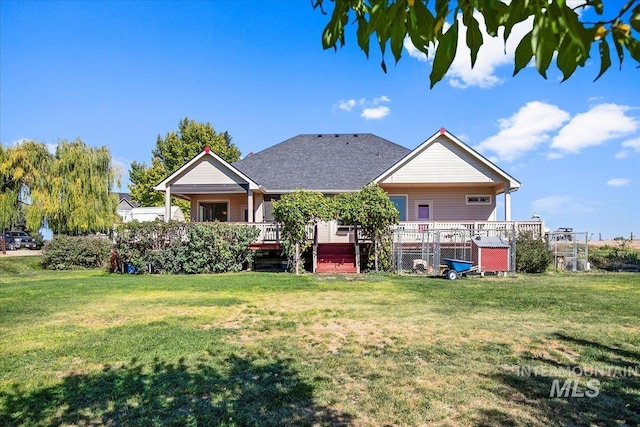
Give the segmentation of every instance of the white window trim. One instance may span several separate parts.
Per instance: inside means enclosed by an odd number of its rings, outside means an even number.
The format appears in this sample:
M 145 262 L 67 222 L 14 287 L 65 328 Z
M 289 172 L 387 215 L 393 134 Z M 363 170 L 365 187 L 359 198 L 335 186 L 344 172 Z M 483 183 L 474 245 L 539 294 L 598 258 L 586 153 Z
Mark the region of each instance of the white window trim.
M 465 195 L 466 205 L 492 205 L 492 196 L 489 194 L 475 194 L 471 195 Z M 487 197 L 489 201 L 470 201 L 469 199 L 473 197 L 483 197 L 481 198 Z
M 415 200 L 414 203 L 414 215 L 415 221 L 433 221 L 434 215 L 434 209 L 433 200 Z M 418 213 L 419 205 L 428 205 L 429 207 L 429 219 L 427 220 L 420 220 L 418 216 Z
M 408 209 L 409 209 L 408 198 L 408 194 L 388 194 L 388 196 L 389 198 L 394 197 L 404 197 L 405 201 L 405 214 L 408 216 L 404 219 L 400 218 L 399 221 L 409 221 L 409 217 L 408 219 L 409 214 Z
M 201 199 L 203 200 L 198 200 L 198 207 L 197 212 L 198 218 L 198 222 L 203 222 L 201 218 L 200 217 L 200 210 L 201 204 L 214 203 L 226 203 L 227 205 L 227 222 L 231 222 L 230 219 L 231 215 L 231 211 L 230 207 L 231 207 L 230 199 Z

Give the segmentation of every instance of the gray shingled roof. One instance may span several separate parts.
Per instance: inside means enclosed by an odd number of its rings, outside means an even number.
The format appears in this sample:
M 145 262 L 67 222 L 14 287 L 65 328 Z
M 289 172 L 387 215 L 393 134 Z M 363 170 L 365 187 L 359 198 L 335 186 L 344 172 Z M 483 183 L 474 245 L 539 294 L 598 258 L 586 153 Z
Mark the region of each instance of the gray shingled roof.
M 126 200 L 133 208 L 138 207 L 138 204 L 134 202 L 130 194 L 130 193 L 117 192 L 119 201 Z
M 302 134 L 233 163 L 235 167 L 254 181 L 271 192 L 293 190 L 299 188 L 311 190 L 357 190 L 370 182 L 410 152 L 410 150 L 372 134 Z

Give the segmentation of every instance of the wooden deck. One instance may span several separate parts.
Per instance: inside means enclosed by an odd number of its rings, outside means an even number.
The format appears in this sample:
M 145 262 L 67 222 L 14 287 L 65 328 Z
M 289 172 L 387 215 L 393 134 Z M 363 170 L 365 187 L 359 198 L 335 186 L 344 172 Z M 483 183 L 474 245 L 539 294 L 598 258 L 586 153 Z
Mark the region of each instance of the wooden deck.
M 421 239 L 425 231 L 438 230 L 448 230 L 454 239 L 457 230 L 472 235 L 493 235 L 497 233 L 530 232 L 535 236 L 543 236 L 545 232 L 544 223 L 540 221 L 457 221 L 453 222 L 430 221 L 426 222 L 402 222 L 398 225 L 391 227 L 395 230 L 404 230 L 403 238 L 414 235 L 416 241 Z M 355 243 L 354 226 L 341 226 L 335 221 L 322 222 L 317 225 L 317 236 L 319 244 L 338 244 Z M 281 225 L 274 223 L 236 223 L 241 225 L 254 226 L 260 230 L 260 234 L 251 246 L 255 249 L 266 247 L 279 250 L 281 241 Z M 307 239 L 311 241 L 314 239 L 314 227 L 310 225 L 307 229 Z M 362 236 L 358 233 L 361 240 Z

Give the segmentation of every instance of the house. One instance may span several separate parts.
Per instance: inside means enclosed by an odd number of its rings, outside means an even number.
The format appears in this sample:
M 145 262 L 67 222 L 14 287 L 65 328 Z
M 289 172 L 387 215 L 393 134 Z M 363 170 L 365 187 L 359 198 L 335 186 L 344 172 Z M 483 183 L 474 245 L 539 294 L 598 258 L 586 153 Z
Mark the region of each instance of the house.
M 131 220 L 130 215 L 131 210 L 138 207 L 137 203 L 133 201 L 129 193 L 116 193 L 119 201 L 116 210 L 117 213 L 121 218 L 123 222 L 127 222 Z
M 386 192 L 399 209 L 401 226 L 415 228 L 441 228 L 514 226 L 511 217 L 511 194 L 521 187 L 520 182 L 444 129 L 439 130 L 415 149 L 411 150 L 371 134 L 305 134 L 294 137 L 234 163 L 229 164 L 207 148 L 154 188 L 165 193 L 165 220 L 170 219 L 170 197 L 175 196 L 191 201 L 191 217 L 193 221 L 226 221 L 252 224 L 260 228 L 261 234 L 255 245 L 261 248 L 279 248 L 277 225 L 273 224 L 272 202 L 281 196 L 301 188 L 318 191 L 326 195 L 357 191 L 369 182 L 377 182 Z M 353 235 L 333 221 L 318 228 L 317 242 L 326 249 L 336 244 L 336 254 L 343 254 L 345 245 L 353 244 Z M 496 197 L 504 198 L 503 221 L 498 221 Z
M 159 220 L 165 220 L 166 211 L 164 207 L 136 207 L 131 209 L 127 220 L 122 221 L 127 222 L 134 221 L 143 222 Z M 180 221 L 185 221 L 184 214 L 179 206 L 171 206 L 170 211 L 170 219 Z

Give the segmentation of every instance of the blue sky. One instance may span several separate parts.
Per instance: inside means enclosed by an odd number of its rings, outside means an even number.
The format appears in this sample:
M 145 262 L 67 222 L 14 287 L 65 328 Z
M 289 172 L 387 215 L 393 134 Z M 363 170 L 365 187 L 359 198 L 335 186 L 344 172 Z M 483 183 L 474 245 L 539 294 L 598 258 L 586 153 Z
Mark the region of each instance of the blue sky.
M 408 43 L 397 66 L 388 55 L 388 74 L 381 72 L 379 52 L 373 49 L 368 60 L 348 34 L 346 47 L 335 52 L 321 48 L 321 32 L 328 18 L 310 7 L 310 1 L 89 1 L 0 1 L 0 141 L 7 146 L 28 138 L 54 145 L 60 140 L 80 137 L 91 146 L 106 145 L 125 174 L 122 188 L 126 190 L 128 165 L 134 160 L 149 163 L 157 136 L 175 130 L 182 117 L 211 123 L 218 132 L 228 131 L 243 154 L 255 152 L 301 133 L 372 133 L 413 149 L 443 126 L 525 184 L 512 198 L 514 219 L 528 219 L 536 211 L 551 229 L 569 227 L 607 238 L 640 234 L 640 73 L 629 60 L 619 72 L 617 63 L 596 83 L 600 60 L 591 61 L 567 82 L 560 83 L 560 73 L 554 68 L 546 81 L 529 66 L 513 79 L 512 47 L 493 42 L 482 48 L 475 71 L 469 71 L 468 57 L 461 54 L 444 80 L 429 90 L 429 64 Z M 527 32 L 526 23 L 515 32 Z

